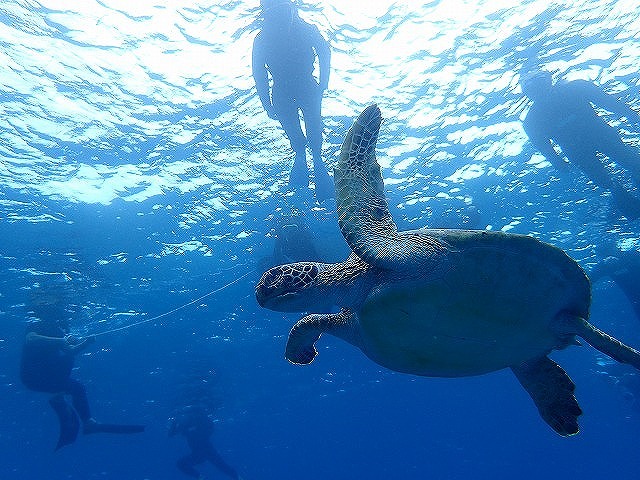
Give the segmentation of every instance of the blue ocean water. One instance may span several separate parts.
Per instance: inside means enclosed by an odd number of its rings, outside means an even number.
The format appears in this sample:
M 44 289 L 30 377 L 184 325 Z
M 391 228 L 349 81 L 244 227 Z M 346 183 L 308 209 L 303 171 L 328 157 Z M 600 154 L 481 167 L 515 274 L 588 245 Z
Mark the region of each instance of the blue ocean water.
M 386 371 L 340 340 L 322 337 L 317 360 L 308 367 L 292 366 L 283 357 L 286 335 L 298 316 L 259 309 L 252 291 L 273 248 L 275 223 L 293 210 L 303 210 L 324 255 L 338 261 L 349 252 L 337 229 L 333 204 L 301 204 L 286 188 L 292 156 L 280 126 L 263 113 L 251 76 L 251 44 L 259 28 L 258 1 L 5 0 L 0 5 L 0 360 L 0 476 L 4 479 L 180 479 L 174 462 L 187 451 L 182 439 L 167 437 L 167 419 L 195 381 L 215 407 L 215 446 L 245 479 L 378 479 L 637 478 L 639 470 L 640 391 L 631 392 L 617 381 L 633 372 L 610 365 L 590 347 L 574 347 L 552 355 L 572 376 L 583 411 L 579 435 L 561 439 L 543 423 L 528 396 L 508 371 L 461 379 L 420 378 Z M 578 174 L 562 177 L 527 142 L 521 122 L 527 108 L 518 85 L 519 72 L 536 60 L 564 78 L 594 80 L 637 110 L 640 106 L 637 60 L 640 53 L 640 11 L 635 0 L 520 1 L 444 0 L 431 2 L 334 0 L 300 3 L 300 14 L 331 40 L 332 74 L 323 104 L 325 162 L 332 167 L 350 122 L 368 103 L 377 102 L 384 116 L 378 147 L 391 212 L 401 228 L 453 226 L 475 206 L 477 227 L 529 234 L 561 247 L 587 270 L 596 262 L 596 245 L 604 241 L 636 249 L 640 227 L 613 212 L 609 195 Z M 18 365 L 29 304 L 45 289 L 64 293 L 73 314 L 72 329 L 80 335 L 95 334 L 98 341 L 78 359 L 74 375 L 86 384 L 94 413 L 101 420 L 145 423 L 146 433 L 133 436 L 88 435 L 54 453 L 58 427 L 45 395 L 27 391 L 18 380 Z M 612 282 L 595 284 L 591 321 L 634 346 L 640 346 L 640 326 L 629 303 Z M 223 478 L 210 466 L 201 467 L 205 478 Z

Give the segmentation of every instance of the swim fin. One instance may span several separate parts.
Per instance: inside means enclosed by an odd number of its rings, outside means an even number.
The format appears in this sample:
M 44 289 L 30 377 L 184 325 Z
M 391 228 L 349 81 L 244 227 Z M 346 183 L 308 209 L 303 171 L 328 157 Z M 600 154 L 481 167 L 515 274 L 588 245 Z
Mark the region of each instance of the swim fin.
M 142 425 L 113 424 L 101 423 L 90 421 L 84 423 L 83 434 L 104 433 L 127 434 L 139 433 L 143 432 L 146 426 Z
M 80 420 L 76 411 L 68 404 L 63 395 L 56 395 L 50 398 L 49 402 L 58 417 L 60 428 L 58 442 L 55 449 L 55 452 L 64 446 L 74 443 L 78 435 L 80 428 Z

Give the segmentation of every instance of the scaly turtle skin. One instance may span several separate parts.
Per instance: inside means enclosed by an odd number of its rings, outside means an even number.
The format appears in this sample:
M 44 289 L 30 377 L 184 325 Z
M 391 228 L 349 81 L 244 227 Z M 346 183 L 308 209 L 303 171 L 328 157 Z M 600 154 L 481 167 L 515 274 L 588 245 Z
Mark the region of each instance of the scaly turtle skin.
M 341 306 L 340 313 L 317 313 L 304 316 L 290 331 L 285 357 L 295 364 L 309 364 L 317 354 L 314 344 L 323 332 L 334 335 L 356 346 L 375 362 L 393 370 L 423 376 L 453 377 L 477 375 L 509 367 L 532 398 L 544 420 L 559 434 L 565 436 L 577 433 L 580 408 L 573 394 L 575 386 L 564 370 L 546 356 L 552 351 L 576 343 L 576 335 L 610 357 L 640 369 L 640 353 L 597 329 L 587 321 L 591 297 L 589 280 L 577 263 L 559 249 L 528 236 L 485 231 L 430 229 L 399 232 L 390 214 L 384 194 L 383 181 L 374 151 L 381 121 L 379 108 L 372 104 L 361 114 L 347 134 L 334 175 L 340 229 L 353 253 L 343 263 L 327 264 L 304 262 L 274 267 L 265 273 L 256 287 L 257 301 L 264 307 L 278 311 L 307 311 L 326 312 L 329 305 Z

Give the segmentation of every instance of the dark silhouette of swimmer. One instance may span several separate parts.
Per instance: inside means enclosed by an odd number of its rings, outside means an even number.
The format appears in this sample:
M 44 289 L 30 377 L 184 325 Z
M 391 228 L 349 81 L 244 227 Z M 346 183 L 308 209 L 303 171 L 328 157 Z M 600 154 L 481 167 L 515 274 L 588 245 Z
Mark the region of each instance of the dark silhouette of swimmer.
M 92 417 L 84 385 L 77 380 L 71 377 L 75 355 L 95 341 L 94 337 L 81 338 L 68 334 L 64 319 L 49 319 L 32 322 L 28 325 L 21 357 L 20 372 L 21 381 L 29 390 L 54 394 L 49 402 L 58 417 L 60 425 L 60 433 L 56 450 L 75 441 L 82 425 L 84 434 L 101 433 L 136 433 L 144 431 L 144 425 L 119 425 L 99 423 Z M 66 395 L 71 396 L 72 405 L 67 404 Z
M 210 438 L 214 429 L 214 424 L 204 409 L 193 406 L 183 408 L 175 417 L 170 419 L 169 428 L 169 437 L 177 434 L 184 435 L 191 452 L 177 461 L 177 467 L 188 476 L 195 478 L 203 478 L 194 467 L 208 461 L 223 473 L 232 479 L 237 480 L 241 478 L 234 468 L 228 465 L 213 446 Z
M 258 95 L 265 110 L 269 117 L 279 121 L 287 136 L 295 155 L 289 181 L 291 188 L 309 188 L 309 174 L 306 156 L 306 145 L 310 147 L 313 162 L 316 199 L 321 202 L 334 196 L 333 183 L 321 158 L 323 125 L 321 113 L 322 94 L 328 87 L 330 68 L 330 49 L 328 43 L 320 33 L 317 27 L 301 20 L 294 4 L 289 0 L 261 0 L 263 27 L 254 40 L 252 56 L 252 69 Z M 314 78 L 314 61 L 317 56 L 319 67 L 319 79 Z M 306 138 L 300 123 L 299 110 L 303 114 Z M 271 89 L 269 85 L 269 74 L 272 81 Z
M 610 278 L 622 291 L 632 306 L 638 320 L 640 320 L 640 252 L 633 250 L 628 250 L 624 251 L 617 251 L 615 256 L 608 256 L 599 261 L 589 274 L 590 280 L 594 283 L 605 277 Z
M 275 239 L 273 254 L 274 265 L 304 261 L 322 261 L 316 249 L 314 236 L 311 230 L 306 223 L 301 215 L 292 215 L 279 218 L 277 226 L 274 233 Z
M 308 225 L 303 214 L 299 212 L 294 212 L 276 218 L 270 234 L 274 237 L 273 249 L 271 254 L 260 259 L 257 264 L 257 269 L 262 272 L 274 266 L 302 261 L 317 261 L 322 262 L 326 261 L 316 247 L 317 242 L 315 234 Z
M 623 142 L 616 129 L 612 127 L 596 113 L 593 106 L 610 111 L 634 123 L 638 121 L 638 114 L 625 104 L 592 83 L 582 80 L 553 82 L 550 72 L 537 70 L 523 75 L 520 81 L 523 93 L 532 100 L 533 104 L 524 121 L 524 129 L 533 144 L 555 168 L 562 172 L 566 171 L 569 166 L 562 156 L 555 150 L 553 144 L 559 146 L 564 156 L 586 174 L 593 182 L 611 193 L 615 204 L 621 213 L 631 220 L 640 216 L 640 200 L 629 193 L 621 183 L 613 178 L 598 155 L 604 155 L 626 169 L 636 184 L 640 184 L 640 153 L 634 147 Z

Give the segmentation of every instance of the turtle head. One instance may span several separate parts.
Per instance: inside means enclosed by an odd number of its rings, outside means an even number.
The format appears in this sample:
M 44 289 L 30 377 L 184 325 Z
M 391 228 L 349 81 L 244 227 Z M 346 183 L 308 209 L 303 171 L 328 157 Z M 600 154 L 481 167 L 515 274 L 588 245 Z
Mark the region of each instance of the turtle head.
M 263 274 L 255 289 L 257 302 L 263 307 L 274 311 L 291 312 L 298 312 L 311 311 L 318 312 L 327 310 L 327 304 L 331 302 L 322 288 L 321 273 L 326 268 L 326 264 L 310 262 L 299 262 L 277 266 L 270 269 Z

